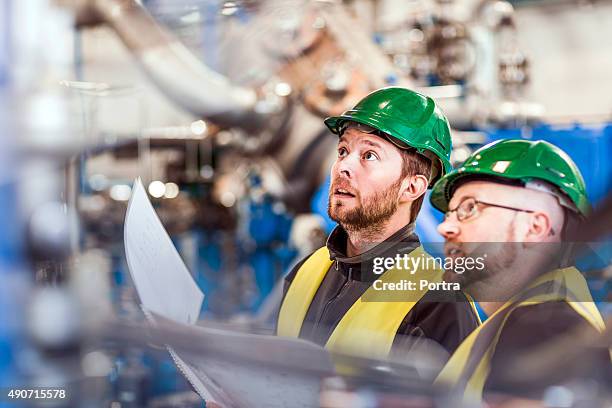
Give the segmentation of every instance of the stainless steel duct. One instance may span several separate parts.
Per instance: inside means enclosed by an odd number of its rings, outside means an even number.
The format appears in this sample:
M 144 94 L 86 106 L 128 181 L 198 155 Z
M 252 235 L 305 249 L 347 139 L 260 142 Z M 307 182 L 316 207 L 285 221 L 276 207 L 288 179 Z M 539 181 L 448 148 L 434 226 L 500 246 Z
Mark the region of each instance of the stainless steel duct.
M 168 98 L 187 111 L 199 117 L 208 119 L 221 126 L 233 126 L 256 130 L 265 120 L 262 114 L 254 113 L 258 98 L 254 89 L 234 85 L 224 76 L 210 69 L 170 32 L 155 21 L 153 17 L 140 5 L 134 0 L 62 0 L 62 4 L 70 7 L 76 12 L 77 24 L 86 25 L 100 23 L 108 24 L 113 29 L 141 66 L 146 74 Z

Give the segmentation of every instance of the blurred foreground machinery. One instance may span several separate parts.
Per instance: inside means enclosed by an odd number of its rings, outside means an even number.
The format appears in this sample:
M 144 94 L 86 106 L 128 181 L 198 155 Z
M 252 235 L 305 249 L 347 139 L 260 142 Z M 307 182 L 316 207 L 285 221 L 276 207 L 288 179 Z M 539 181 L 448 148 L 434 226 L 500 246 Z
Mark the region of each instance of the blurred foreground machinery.
M 0 2 L 0 59 L 0 98 L 13 102 L 0 105 L 3 128 L 0 150 L 0 213 L 7 228 L 0 241 L 2 310 L 20 311 L 1 318 L 0 333 L 2 385 L 15 385 L 15 373 L 22 373 L 25 383 L 66 385 L 92 405 L 118 403 L 122 406 L 146 406 L 152 395 L 189 389 L 164 353 L 144 353 L 141 346 L 120 344 L 90 345 L 80 335 L 89 326 L 117 317 L 130 321 L 142 320 L 123 255 L 122 238 L 123 220 L 134 177 L 142 177 L 157 211 L 206 295 L 203 317 L 225 320 L 254 312 L 293 262 L 325 243 L 326 181 L 337 141 L 324 130 L 321 118 L 343 111 L 369 92 L 388 84 L 415 87 L 440 101 L 455 128 L 455 162 L 463 160 L 473 148 L 500 137 L 544 138 L 566 148 L 576 136 L 585 143 L 570 151 L 586 176 L 595 202 L 611 190 L 610 162 L 601 154 L 611 150 L 611 128 L 556 128 L 540 124 L 541 109 L 522 96 L 529 79 L 529 62 L 518 48 L 512 5 L 503 1 L 461 2 L 457 1 L 415 2 L 392 1 L 310 2 L 303 1 L 233 2 L 102 0 L 64 0 L 53 3 L 41 0 L 28 7 L 17 1 Z M 424 241 L 435 240 L 436 213 L 430 210 L 422 213 L 418 230 Z M 156 401 L 157 406 L 194 403 L 189 393 Z M 128 51 L 129 59 L 113 70 L 110 53 Z M 109 44 L 103 38 L 119 39 L 123 45 Z

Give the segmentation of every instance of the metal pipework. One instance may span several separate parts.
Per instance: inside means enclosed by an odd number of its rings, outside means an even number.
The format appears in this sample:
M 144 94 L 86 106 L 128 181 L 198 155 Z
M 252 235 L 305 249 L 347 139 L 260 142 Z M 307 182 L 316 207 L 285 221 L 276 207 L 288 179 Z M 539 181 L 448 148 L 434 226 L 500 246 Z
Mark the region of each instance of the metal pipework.
M 75 10 L 78 25 L 88 25 L 102 22 L 108 24 L 116 33 L 133 55 L 146 74 L 168 98 L 184 109 L 199 117 L 208 119 L 221 126 L 235 126 L 254 130 L 265 122 L 265 114 L 255 113 L 258 97 L 254 89 L 234 85 L 224 76 L 210 69 L 170 32 L 158 24 L 150 14 L 134 0 L 65 0 L 60 2 Z

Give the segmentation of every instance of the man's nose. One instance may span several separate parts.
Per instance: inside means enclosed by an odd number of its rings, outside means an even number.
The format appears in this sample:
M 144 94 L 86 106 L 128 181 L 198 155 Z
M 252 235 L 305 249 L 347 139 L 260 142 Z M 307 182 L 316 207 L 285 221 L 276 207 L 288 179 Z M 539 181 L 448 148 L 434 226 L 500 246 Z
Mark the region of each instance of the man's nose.
M 443 222 L 438 225 L 437 229 L 440 234 L 446 239 L 450 239 L 455 238 L 460 234 L 460 227 L 453 212 L 450 216 L 446 217 Z
M 353 176 L 355 170 L 355 166 L 358 165 L 358 160 L 359 158 L 357 154 L 351 153 L 344 157 L 337 159 L 335 168 L 337 173 L 345 177 L 350 178 Z

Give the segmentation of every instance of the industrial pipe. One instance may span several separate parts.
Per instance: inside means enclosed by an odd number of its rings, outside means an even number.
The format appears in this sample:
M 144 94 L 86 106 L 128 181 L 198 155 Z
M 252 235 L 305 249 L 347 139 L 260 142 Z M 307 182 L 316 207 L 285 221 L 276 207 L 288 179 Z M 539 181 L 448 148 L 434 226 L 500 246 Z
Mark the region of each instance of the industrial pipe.
M 146 74 L 165 95 L 179 106 L 200 118 L 206 118 L 221 126 L 233 126 L 251 129 L 257 128 L 264 120 L 261 114 L 255 114 L 255 108 L 258 98 L 254 89 L 234 85 L 225 77 L 209 68 L 170 32 L 155 21 L 146 9 L 133 0 L 63 0 L 62 4 L 70 7 L 76 12 L 77 24 L 105 23 L 110 26 L 133 55 Z

